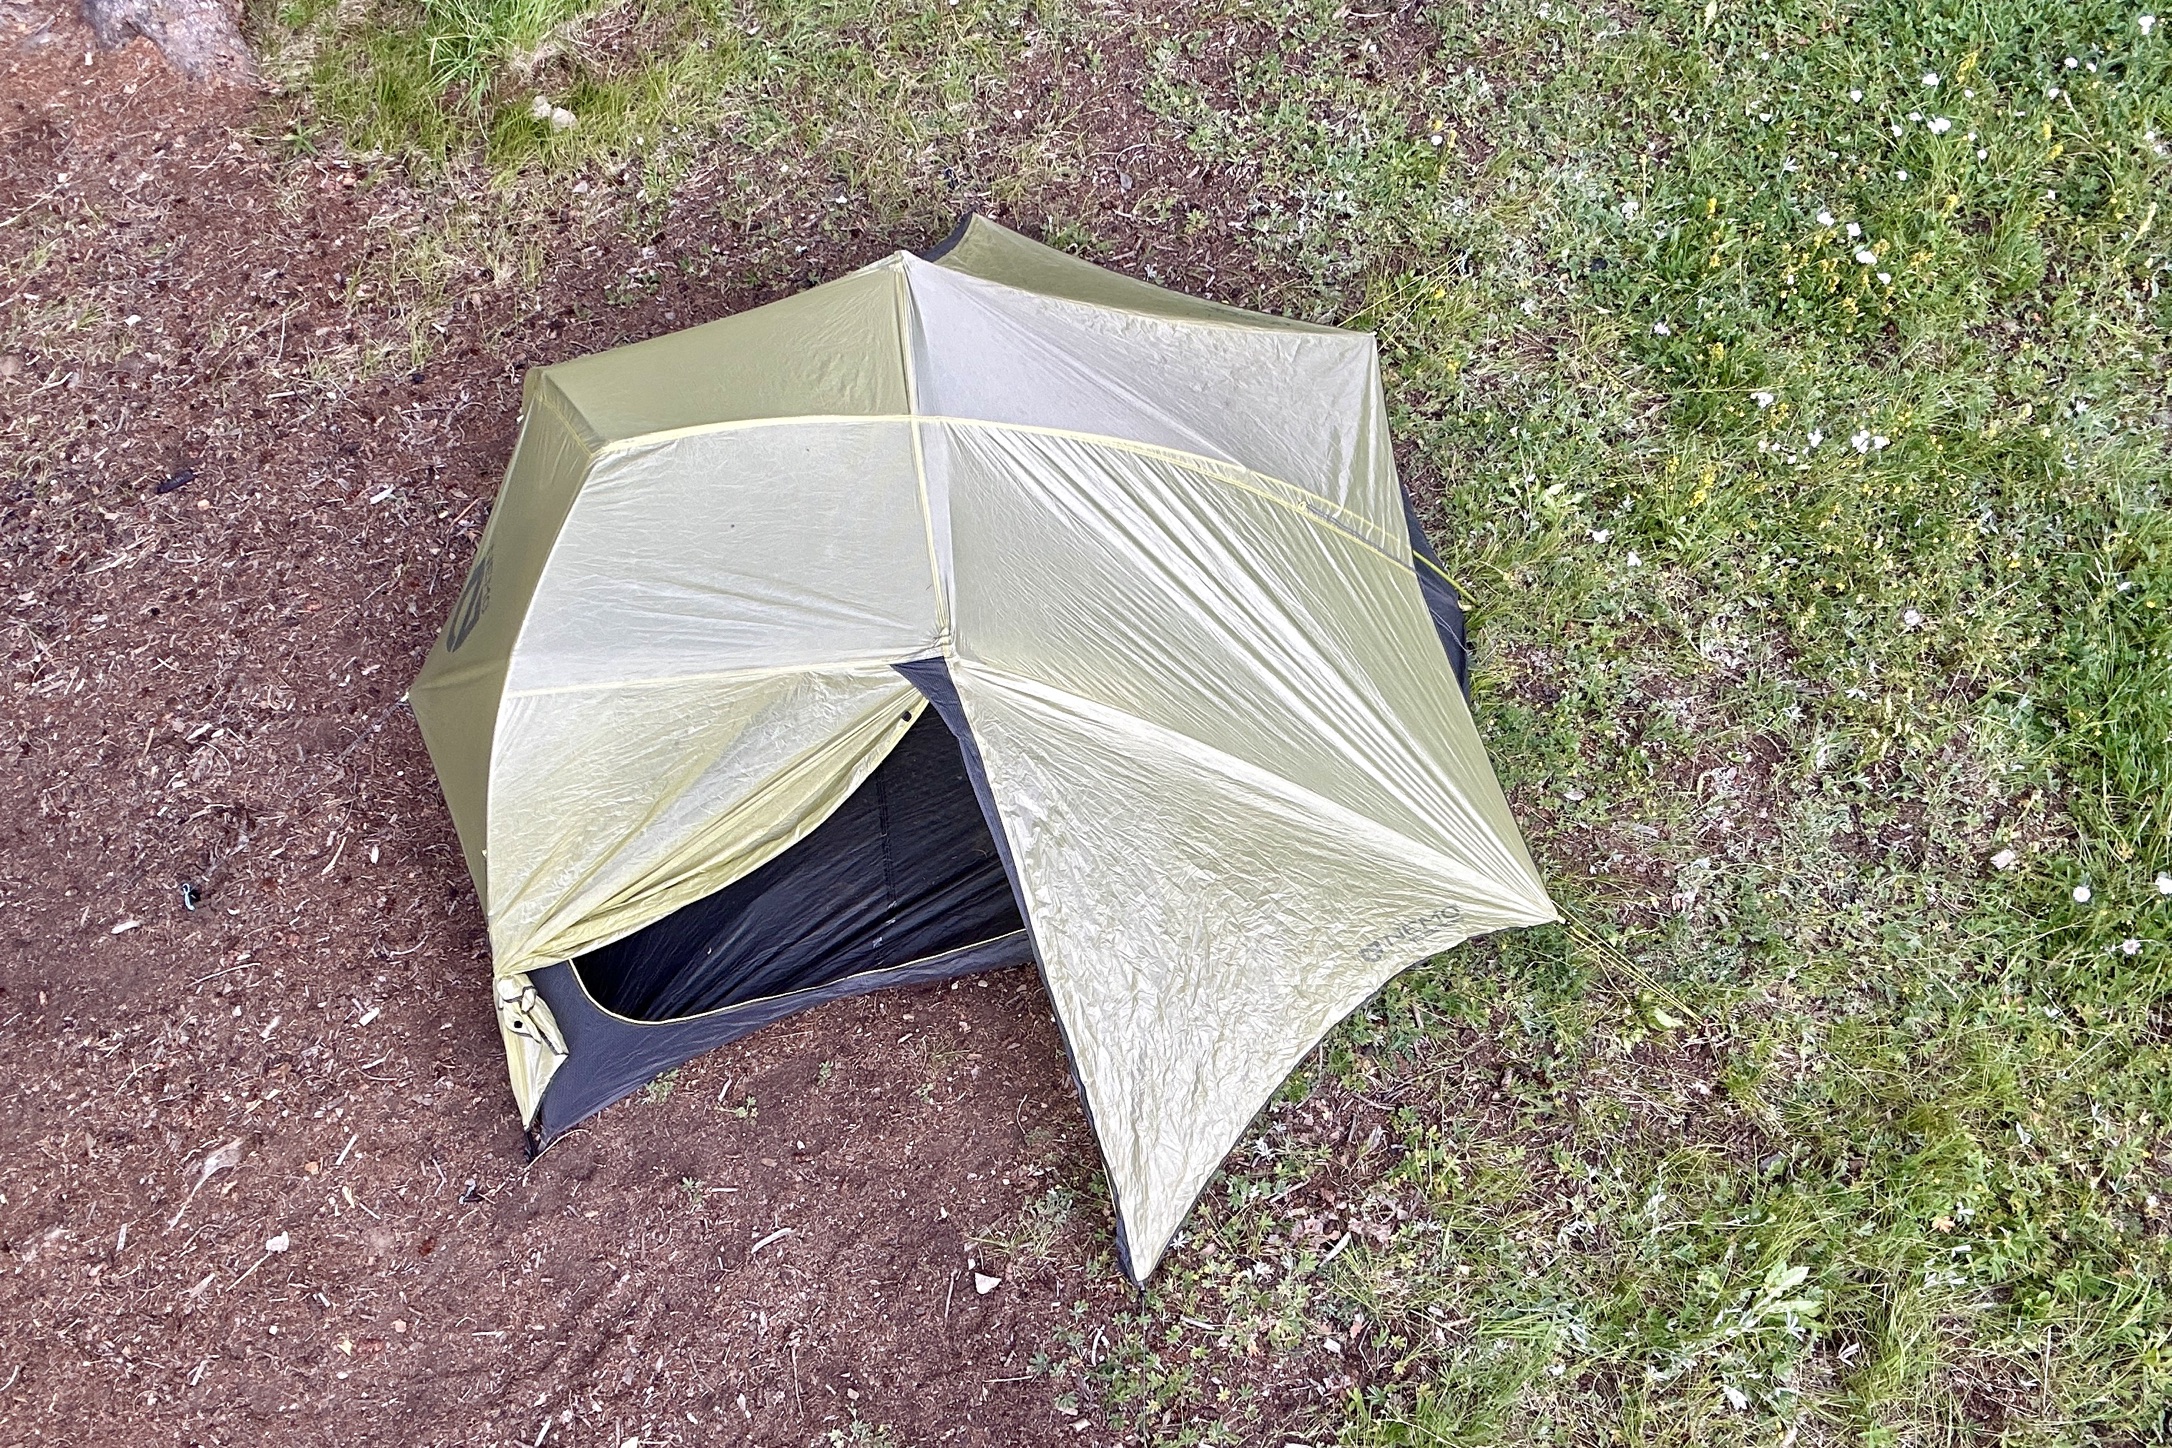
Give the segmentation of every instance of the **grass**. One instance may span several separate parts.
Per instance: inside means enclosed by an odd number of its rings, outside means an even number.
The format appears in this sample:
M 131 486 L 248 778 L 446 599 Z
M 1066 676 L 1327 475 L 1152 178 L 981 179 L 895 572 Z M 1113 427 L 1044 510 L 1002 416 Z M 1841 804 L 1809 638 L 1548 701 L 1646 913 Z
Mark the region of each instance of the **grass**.
M 316 0 L 293 0 L 264 31 L 292 98 L 290 140 L 307 149 L 337 142 L 427 168 L 478 159 L 502 176 L 540 169 L 633 173 L 660 200 L 698 171 L 714 171 L 720 149 L 757 164 L 731 167 L 722 204 L 758 216 L 801 188 L 789 180 L 836 185 L 888 207 L 925 210 L 927 189 L 950 190 L 967 173 L 1019 63 L 1071 38 L 1075 27 L 1063 7 L 996 0 L 925 6 L 889 0 L 775 0 L 729 5 L 712 0 L 649 0 L 600 6 L 583 0 L 386 0 L 358 9 Z
M 1136 1312 L 1051 1345 L 1038 1364 L 1058 1390 L 1159 1443 L 1248 1441 L 1277 1417 L 1247 1362 L 1298 1362 L 1321 1407 L 1308 1433 L 1352 1444 L 2148 1443 L 2172 1437 L 2172 1073 L 2163 1026 L 2172 940 L 2172 498 L 2168 478 L 2172 36 L 2121 4 L 1972 0 L 1435 7 L 1394 30 L 1323 0 L 1211 0 L 1154 18 L 1010 3 L 583 6 L 568 0 L 299 8 L 262 22 L 287 68 L 292 143 L 474 177 L 501 219 L 592 175 L 657 201 L 688 193 L 781 248 L 840 193 L 886 224 L 933 222 L 944 172 L 1068 237 L 1093 231 L 1075 196 L 1085 143 L 1061 93 L 1027 98 L 1021 126 L 989 124 L 1030 56 L 1128 42 L 1154 130 L 1138 143 L 1243 185 L 1244 210 L 1221 218 L 1258 306 L 1375 329 L 1411 474 L 1479 626 L 1478 713 L 1571 926 L 1469 946 L 1402 976 L 1302 1071 L 1221 1179 Z M 537 94 L 578 118 L 569 128 L 532 115 Z M 999 1245 L 1042 1251 L 1037 1219 Z M 1358 1101 L 1377 1136 L 1349 1140 Z

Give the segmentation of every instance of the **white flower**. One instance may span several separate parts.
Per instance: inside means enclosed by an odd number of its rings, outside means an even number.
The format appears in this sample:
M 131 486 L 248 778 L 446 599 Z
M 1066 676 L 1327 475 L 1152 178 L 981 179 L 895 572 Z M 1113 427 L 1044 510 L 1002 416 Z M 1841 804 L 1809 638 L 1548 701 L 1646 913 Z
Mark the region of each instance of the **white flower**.
M 1625 562 L 1627 566 L 1633 568 L 1641 566 L 1642 560 L 1636 552 L 1632 551 L 1627 554 Z
M 1901 619 L 1904 629 L 1911 631 L 1921 626 L 1925 621 L 1924 616 L 1916 609 L 1912 607 L 1904 611 Z
M 2087 904 L 2093 899 L 2093 893 L 2090 887 L 2085 883 L 2074 887 L 2071 893 L 2071 897 L 2076 904 Z
M 1936 72 L 1925 72 L 1921 78 L 1922 85 L 1928 88 L 1936 87 L 1939 83 L 1940 78 Z
M 1722 1385 L 1722 1391 L 1723 1395 L 1730 1406 L 1736 1410 L 1744 1410 L 1748 1405 L 1748 1398 L 1741 1390 L 1731 1385 Z
M 1652 331 L 1654 335 L 1665 337 L 1671 335 L 1671 329 L 1665 321 L 1657 321 L 1653 324 Z
M 2145 14 L 2138 17 L 2136 23 L 2141 34 L 2146 37 L 2151 33 L 2156 22 L 2156 17 L 2151 14 Z
M 1813 429 L 1808 432 L 1806 439 L 1807 447 L 1812 450 L 1820 446 L 1825 437 L 1821 430 Z
M 1637 215 L 1640 208 L 1638 202 L 1632 199 L 1623 201 L 1620 206 L 1621 215 L 1626 219 L 1632 219 Z
M 2065 58 L 2064 63 L 2065 68 L 2069 70 L 2076 69 L 2079 63 L 2076 58 L 2070 56 Z
M 2172 873 L 2160 872 L 2155 878 L 2154 885 L 2157 893 L 2161 896 L 2172 897 Z
M 1594 542 L 1602 544 L 1606 543 L 1612 535 L 1609 529 L 1602 528 L 1591 531 L 1590 536 Z
M 1871 434 L 1866 430 L 1860 430 L 1849 437 L 1850 445 L 1859 453 L 1867 453 L 1870 449 Z
M 1854 259 L 1860 264 L 1867 266 L 1875 265 L 1878 259 L 1876 253 L 1868 248 L 1858 248 L 1854 254 Z
M 1851 102 L 1859 103 L 1862 99 L 1864 93 L 1859 89 L 1851 89 L 1848 94 Z
M 1850 239 L 1859 239 L 1862 234 L 1859 224 L 1851 221 L 1845 225 L 1845 232 Z
M 1883 435 L 1874 435 L 1871 441 L 1873 449 L 1878 450 L 1882 450 L 1888 446 L 1890 442 L 1889 438 Z
M 1444 135 L 1437 132 L 1430 136 L 1430 144 L 1435 147 L 1440 147 L 1444 145 Z
M 1831 227 L 1834 223 L 1834 218 L 1828 210 L 1821 209 L 1816 213 L 1815 220 L 1820 226 Z
M 1929 121 L 1928 127 L 1933 134 L 1944 134 L 1951 130 L 1952 120 L 1944 116 L 1936 116 Z
M 2119 948 L 2122 954 L 2132 956 L 2139 952 L 2142 942 L 2137 938 L 2129 937 L 2122 941 Z
M 1755 403 L 1759 410 L 1763 410 L 1772 406 L 1776 399 L 1774 394 L 1768 391 L 1759 390 L 1752 394 Z
M 1990 863 L 1994 869 L 2004 872 L 2011 869 L 2018 862 L 2018 853 L 2010 847 L 2001 849 L 1990 858 Z
M 1877 277 L 1881 284 L 1890 286 L 1892 282 L 1892 275 L 1887 272 L 1881 271 L 1877 273 Z
M 1987 149 L 1979 148 L 1976 153 L 1976 156 L 1979 161 L 1987 159 L 1988 155 Z

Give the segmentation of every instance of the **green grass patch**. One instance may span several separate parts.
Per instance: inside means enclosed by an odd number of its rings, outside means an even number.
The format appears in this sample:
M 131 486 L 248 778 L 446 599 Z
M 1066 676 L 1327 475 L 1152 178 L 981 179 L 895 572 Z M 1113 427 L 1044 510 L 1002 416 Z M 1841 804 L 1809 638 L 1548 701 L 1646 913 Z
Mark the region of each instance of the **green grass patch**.
M 1031 50 L 1063 43 L 1076 27 L 1061 8 L 1004 0 L 922 6 L 890 0 L 769 0 L 733 7 L 702 0 L 379 0 L 360 8 L 298 0 L 263 28 L 294 96 L 293 141 L 304 146 L 340 145 L 430 167 L 479 162 L 499 174 L 577 169 L 636 175 L 662 196 L 724 149 L 740 158 L 747 185 L 735 188 L 753 211 L 777 197 L 832 184 L 900 206 L 942 168 L 970 162 L 964 141 L 984 132 L 1011 72 Z

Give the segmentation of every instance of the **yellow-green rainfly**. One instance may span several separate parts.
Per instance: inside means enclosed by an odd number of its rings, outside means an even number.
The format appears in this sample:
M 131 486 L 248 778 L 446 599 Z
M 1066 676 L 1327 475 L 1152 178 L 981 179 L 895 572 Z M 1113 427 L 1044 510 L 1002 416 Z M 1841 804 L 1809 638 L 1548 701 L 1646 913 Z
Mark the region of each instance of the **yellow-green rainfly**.
M 1279 320 L 1171 293 L 1103 271 L 975 218 L 938 261 L 901 253 L 833 283 L 723 321 L 529 373 L 517 451 L 461 598 L 411 694 L 488 918 L 514 1090 L 528 1117 L 567 1049 L 527 974 L 617 940 L 739 879 L 801 840 L 865 780 L 924 707 L 895 664 L 940 658 L 959 694 L 1032 939 L 1106 1162 L 1134 1275 L 1151 1271 L 1207 1178 L 1305 1051 L 1400 968 L 1478 933 L 1554 920 L 1419 592 L 1370 335 Z

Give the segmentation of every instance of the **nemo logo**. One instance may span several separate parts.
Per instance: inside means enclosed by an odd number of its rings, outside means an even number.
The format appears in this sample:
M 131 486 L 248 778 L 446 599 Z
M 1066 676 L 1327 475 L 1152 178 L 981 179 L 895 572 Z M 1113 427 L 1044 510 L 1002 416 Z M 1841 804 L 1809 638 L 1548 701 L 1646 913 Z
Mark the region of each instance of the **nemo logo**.
M 473 566 L 447 624 L 444 641 L 448 652 L 455 652 L 462 646 L 481 619 L 489 604 L 492 559 L 486 552 Z
M 1391 952 L 1400 952 L 1436 942 L 1441 935 L 1461 927 L 1463 915 L 1461 908 L 1452 904 L 1401 922 L 1384 934 L 1361 945 L 1358 951 L 1359 959 L 1373 965 L 1388 958 Z

